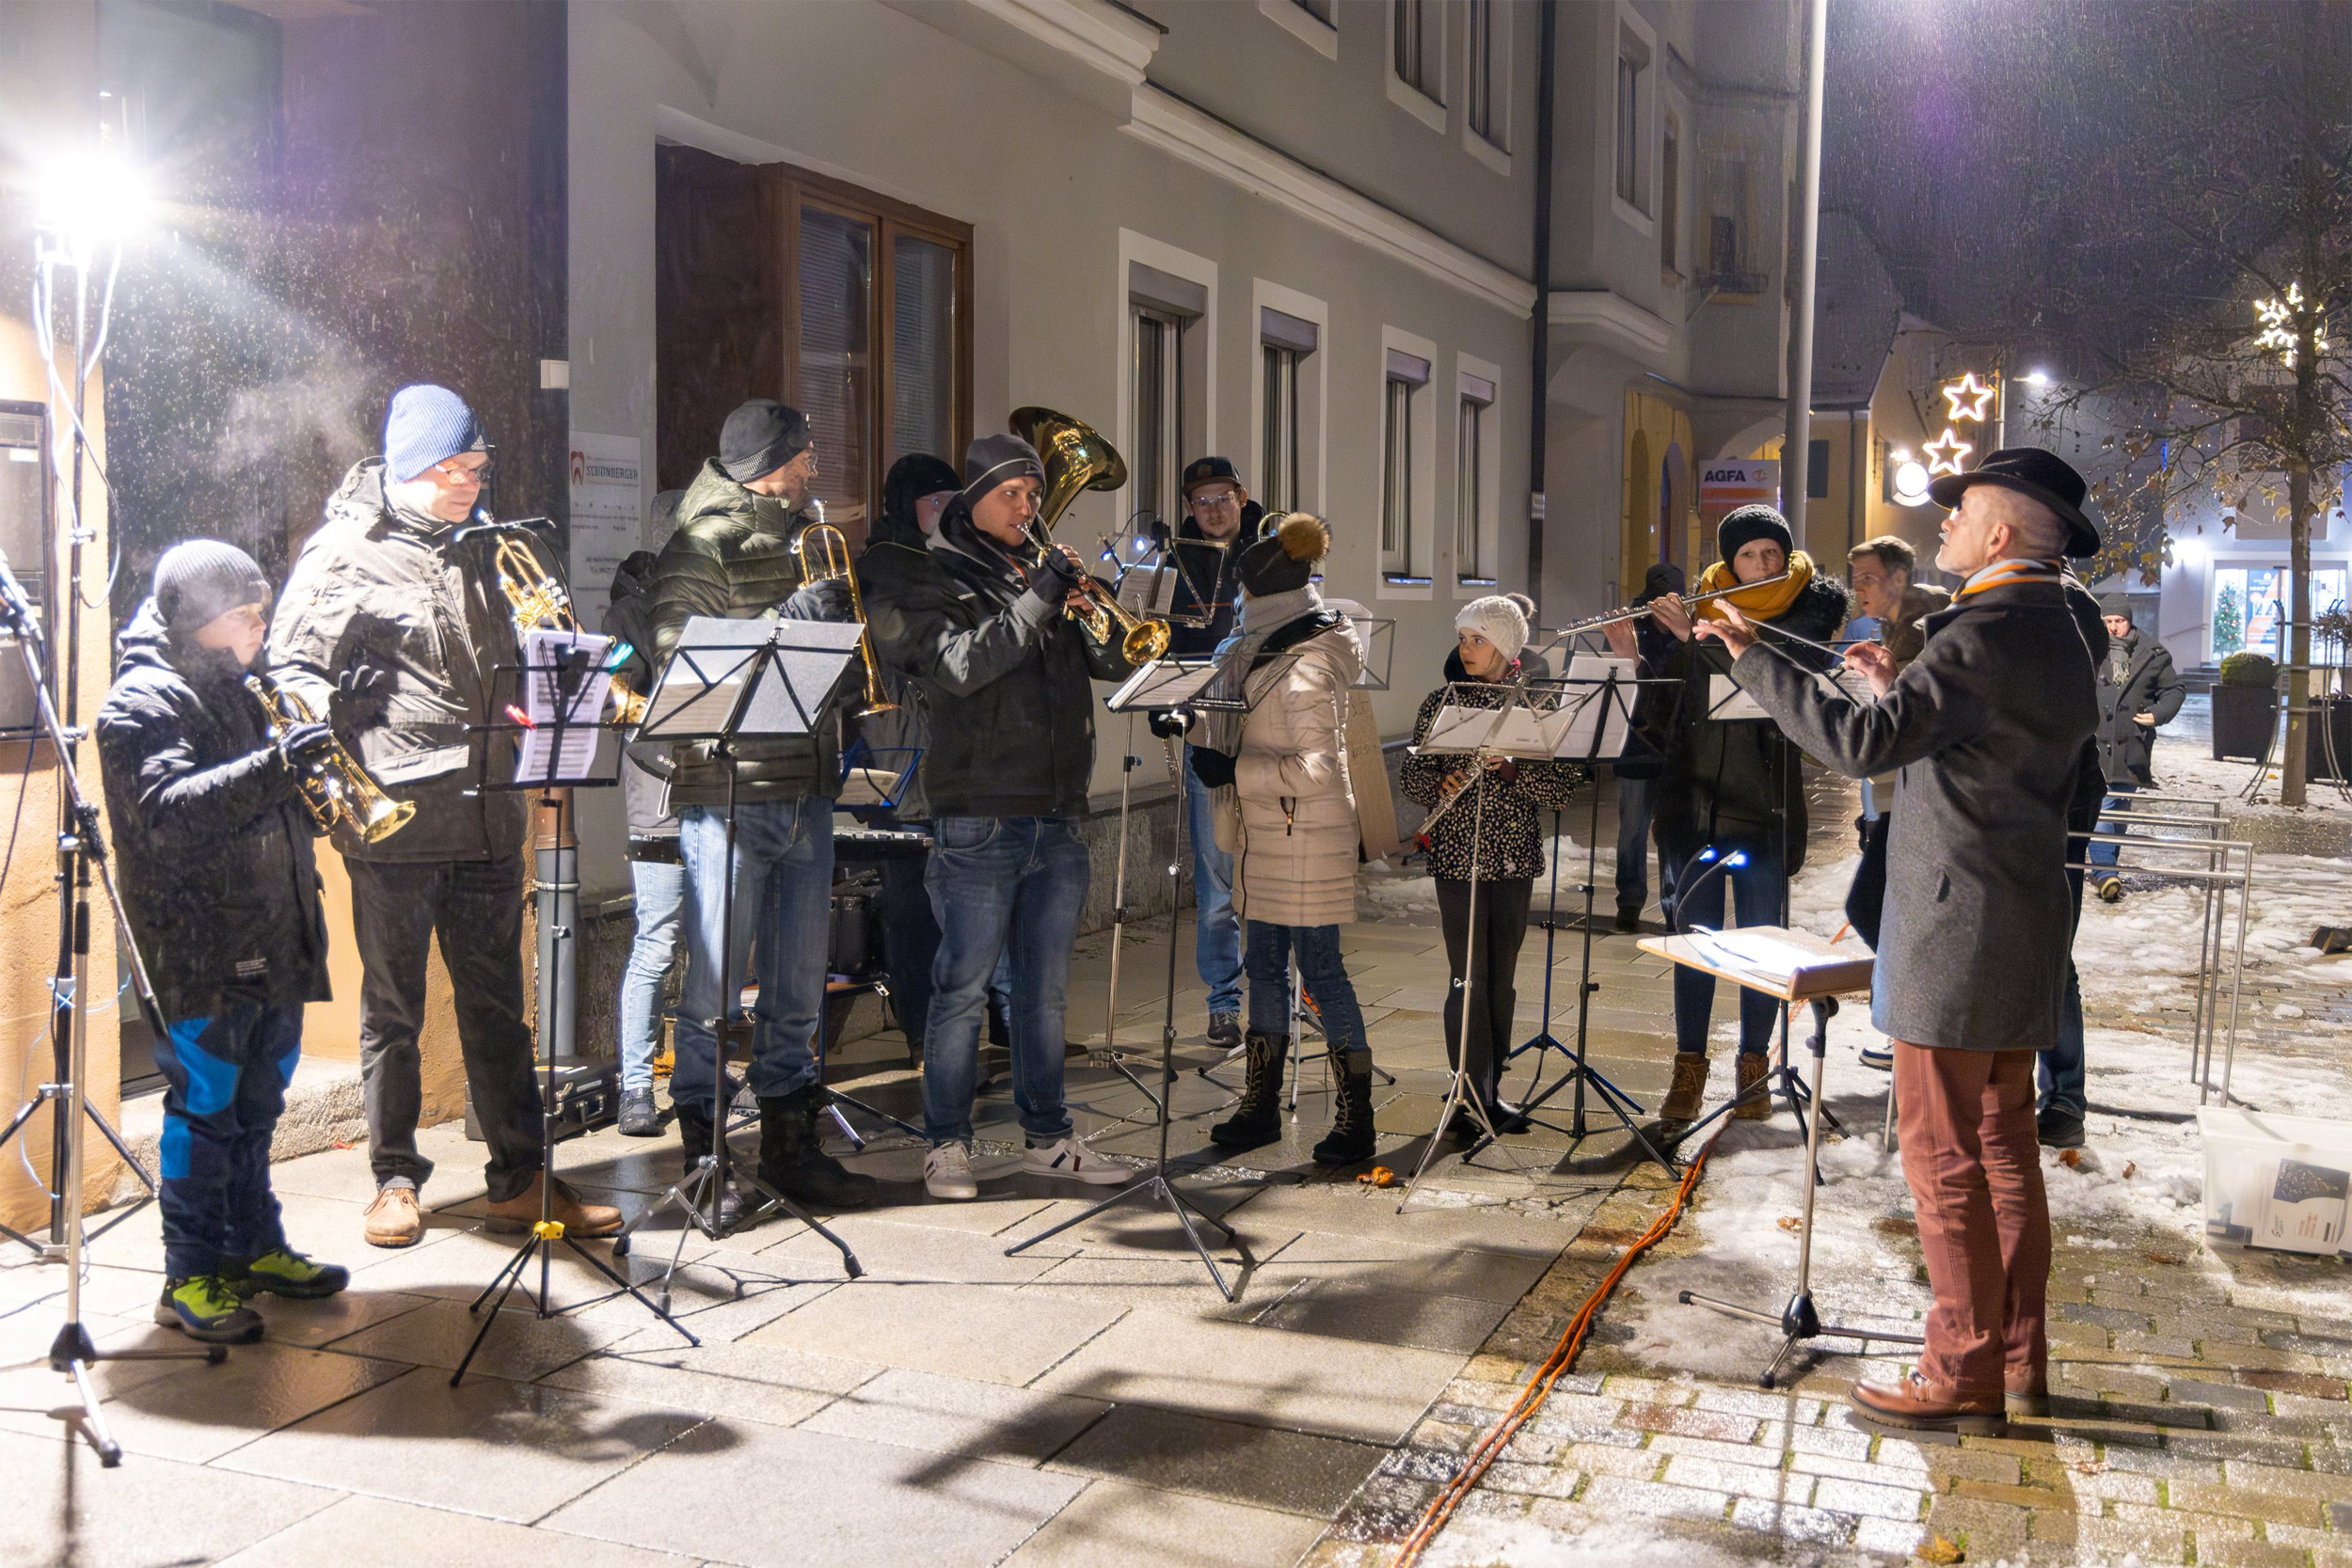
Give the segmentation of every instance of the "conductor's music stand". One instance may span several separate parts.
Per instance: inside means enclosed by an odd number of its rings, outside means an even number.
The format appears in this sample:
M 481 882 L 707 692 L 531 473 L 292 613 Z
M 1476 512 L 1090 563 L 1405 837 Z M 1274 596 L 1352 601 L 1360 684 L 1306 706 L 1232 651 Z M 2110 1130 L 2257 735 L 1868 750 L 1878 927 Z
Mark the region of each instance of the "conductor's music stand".
M 712 1148 L 655 1202 L 629 1221 L 614 1243 L 615 1255 L 628 1256 L 633 1233 L 654 1215 L 673 1207 L 684 1213 L 676 1245 L 661 1277 L 661 1298 L 668 1301 L 690 1227 L 717 1242 L 732 1232 L 721 1218 L 729 1175 L 725 1047 L 740 988 L 732 971 L 739 739 L 812 735 L 859 651 L 863 625 L 799 620 L 745 620 L 691 617 L 650 694 L 638 739 L 707 743 L 713 758 L 726 764 L 726 869 L 719 949 L 719 1016 L 706 1022 L 713 1036 Z M 746 1227 L 779 1210 L 803 1221 L 839 1251 L 848 1278 L 861 1277 L 864 1269 L 847 1243 L 754 1173 L 741 1179 L 768 1201 L 765 1209 L 738 1222 Z
M 1747 927 L 1729 931 L 1678 935 L 1640 941 L 1641 950 L 1788 1003 L 1809 1003 L 1815 1026 L 1807 1045 L 1814 1066 L 1813 1099 L 1820 1106 L 1828 1020 L 1836 1013 L 1837 994 L 1868 989 L 1874 961 L 1867 950 L 1836 947 L 1806 933 L 1779 927 Z M 1778 1326 L 1784 1335 L 1782 1346 L 1759 1376 L 1759 1386 L 1773 1388 L 1782 1367 L 1801 1341 L 1826 1336 L 1880 1343 L 1922 1345 L 1918 1336 L 1821 1323 L 1809 1287 L 1820 1133 L 1824 1116 L 1807 1117 L 1799 1270 L 1795 1290 L 1779 1313 L 1681 1291 L 1677 1300 L 1746 1321 Z
M 691 1347 L 700 1341 L 620 1273 L 580 1244 L 553 1215 L 561 1021 L 570 1016 L 568 990 L 575 974 L 567 948 L 577 938 L 571 923 L 557 913 L 564 896 L 577 888 L 577 846 L 564 847 L 564 821 L 574 787 L 610 787 L 617 782 L 619 749 L 601 716 L 607 686 L 602 661 L 610 640 L 591 634 L 538 630 L 528 634 L 515 674 L 516 702 L 504 707 L 505 719 L 472 728 L 484 737 L 475 756 L 479 793 L 533 791 L 556 826 L 553 865 L 543 868 L 537 1021 L 543 1064 L 539 1217 L 514 1254 L 469 1307 L 469 1313 L 489 1309 L 449 1381 L 457 1386 L 535 1256 L 540 1267 L 533 1306 L 542 1320 L 566 1311 L 551 1304 L 551 1260 L 557 1243 L 682 1336 Z M 488 737 L 501 733 L 519 735 L 523 741 L 511 779 L 489 779 L 495 747 Z

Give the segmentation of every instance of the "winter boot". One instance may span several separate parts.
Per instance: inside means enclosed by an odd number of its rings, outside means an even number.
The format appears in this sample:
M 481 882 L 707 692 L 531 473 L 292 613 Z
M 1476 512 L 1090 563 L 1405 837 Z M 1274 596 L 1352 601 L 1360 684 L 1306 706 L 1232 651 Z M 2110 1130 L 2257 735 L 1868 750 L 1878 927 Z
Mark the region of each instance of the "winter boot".
M 803 1207 L 830 1212 L 866 1208 L 878 1198 L 880 1183 L 873 1178 L 851 1171 L 820 1151 L 817 1125 L 824 1104 L 820 1091 L 812 1085 L 781 1097 L 760 1097 L 760 1146 L 758 1174 L 762 1183 Z
M 652 1088 L 624 1091 L 618 1116 L 618 1131 L 621 1135 L 630 1137 L 657 1137 L 662 1129 L 660 1116 Z
M 167 1278 L 153 1315 L 159 1325 L 178 1328 L 200 1341 L 226 1344 L 248 1343 L 261 1340 L 265 1326 L 262 1316 L 241 1302 L 239 1296 L 215 1274 L 179 1279 Z
M 1702 1053 L 1677 1053 L 1673 1059 L 1673 1077 L 1669 1091 L 1659 1111 L 1660 1121 L 1677 1129 L 1697 1120 L 1709 1073 L 1709 1059 Z
M 1745 1097 L 1768 1077 L 1769 1060 L 1763 1053 L 1742 1052 L 1736 1056 L 1736 1097 Z M 1772 1114 L 1771 1093 L 1767 1090 L 1742 1100 L 1734 1113 L 1735 1119 L 1751 1120 L 1768 1120 Z
M 1364 1161 L 1374 1153 L 1376 1146 L 1369 1053 L 1361 1053 L 1361 1069 L 1350 1069 L 1350 1053 L 1336 1045 L 1329 1051 L 1336 1092 L 1334 1120 L 1329 1133 L 1312 1148 L 1311 1156 L 1316 1164 L 1340 1167 Z
M 1275 1036 L 1252 1031 L 1244 1037 L 1248 1053 L 1246 1083 L 1231 1117 L 1210 1128 L 1211 1141 L 1220 1148 L 1237 1149 L 1255 1148 L 1276 1141 L 1281 1134 L 1280 1106 L 1286 1065 L 1292 1043 L 1289 1036 Z
M 707 1115 L 697 1107 L 679 1101 L 675 1106 L 677 1130 L 680 1137 L 686 1177 L 691 1180 L 698 1163 L 711 1155 L 713 1144 L 713 1125 Z M 742 1217 L 743 1204 L 732 1175 L 732 1166 L 736 1158 L 730 1151 L 730 1177 L 721 1195 L 718 1215 L 719 1227 L 723 1230 L 733 1227 Z M 708 1213 L 707 1192 L 703 1195 L 702 1212 Z
M 243 1299 L 264 1292 L 293 1299 L 320 1299 L 341 1292 L 349 1283 L 349 1271 L 342 1266 L 320 1263 L 289 1248 L 279 1247 L 250 1259 L 222 1259 L 220 1273 L 221 1280 Z

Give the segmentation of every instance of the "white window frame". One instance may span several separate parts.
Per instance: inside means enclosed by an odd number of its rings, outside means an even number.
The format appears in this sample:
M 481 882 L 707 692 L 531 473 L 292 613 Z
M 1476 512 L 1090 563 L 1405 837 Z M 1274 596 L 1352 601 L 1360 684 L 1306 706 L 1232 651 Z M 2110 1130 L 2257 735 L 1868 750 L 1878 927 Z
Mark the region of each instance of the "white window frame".
M 1464 55 L 1465 72 L 1462 146 L 1467 152 L 1506 179 L 1512 169 L 1513 46 L 1517 9 L 1508 0 L 1483 0 L 1490 30 L 1487 89 L 1490 99 L 1490 132 L 1483 135 L 1472 127 L 1470 86 L 1473 77 L 1473 58 L 1480 41 L 1471 22 L 1476 12 L 1469 6 L 1464 6 Z
M 1378 548 L 1379 535 L 1375 532 L 1375 563 L 1379 599 L 1425 600 L 1433 598 L 1439 514 L 1438 509 L 1437 406 L 1440 399 L 1438 356 L 1433 341 L 1385 324 L 1381 329 L 1381 351 L 1374 366 L 1378 373 L 1368 428 L 1379 433 L 1374 447 L 1375 468 L 1374 487 L 1375 528 L 1384 512 L 1387 491 L 1388 401 L 1390 354 L 1395 352 L 1419 360 L 1429 368 L 1429 378 L 1409 400 L 1407 434 L 1411 485 L 1408 497 L 1412 524 L 1406 561 L 1394 563 Z
M 1602 144 L 1610 150 L 1602 175 L 1615 216 L 1645 236 L 1655 238 L 1657 163 L 1658 86 L 1661 58 L 1654 31 L 1629 5 L 1618 5 L 1611 47 L 1601 52 L 1606 79 L 1602 98 Z M 1619 64 L 1631 54 L 1641 55 L 1632 116 L 1633 184 L 1639 199 L 1630 203 L 1619 194 L 1616 174 L 1620 148 L 1618 116 Z
M 1389 0 L 1388 14 L 1384 19 L 1384 48 L 1386 58 L 1386 97 L 1441 135 L 1449 128 L 1446 98 L 1451 29 L 1448 24 L 1449 0 L 1420 0 L 1437 21 L 1438 46 L 1430 65 L 1434 73 L 1434 97 L 1425 87 L 1406 81 L 1399 72 L 1396 50 L 1396 15 L 1401 0 Z
M 1454 550 L 1450 571 L 1457 599 L 1467 599 L 1500 591 L 1503 393 L 1504 385 L 1500 365 L 1459 351 L 1454 356 L 1455 471 L 1454 475 Z M 1476 577 L 1464 575 L 1460 548 L 1464 531 L 1459 503 L 1464 491 L 1459 467 L 1458 423 L 1462 405 L 1470 401 L 1482 383 L 1485 389 L 1477 450 L 1476 548 L 1485 571 Z
M 1212 450 L 1217 429 L 1218 297 L 1216 262 L 1124 228 L 1120 229 L 1114 298 L 1120 303 L 1113 379 L 1116 390 L 1113 442 L 1126 455 L 1137 451 L 1134 383 L 1136 304 L 1131 294 L 1136 262 L 1200 286 L 1205 293 L 1204 314 L 1185 334 L 1200 333 L 1200 428 L 1193 436 L 1204 451 Z M 1156 502 L 1141 496 L 1131 464 L 1131 481 L 1116 494 L 1117 521 L 1121 525 L 1137 508 Z M 1201 452 L 1179 452 L 1172 459 L 1179 467 Z M 1178 519 L 1172 515 L 1165 518 L 1172 527 Z
M 1265 385 L 1262 333 L 1255 329 L 1268 308 L 1316 325 L 1318 347 L 1299 366 L 1299 394 L 1302 405 L 1312 393 L 1312 424 L 1303 422 L 1298 434 L 1301 451 L 1298 488 L 1300 509 L 1320 515 L 1326 510 L 1329 416 L 1328 366 L 1330 356 L 1329 306 L 1326 301 L 1261 278 L 1253 278 L 1251 320 L 1253 330 L 1251 427 L 1256 464 L 1250 473 L 1262 480 L 1269 471 L 1263 450 Z M 1270 507 L 1271 501 L 1252 489 L 1252 495 Z
M 1690 203 L 1693 171 L 1691 140 L 1692 119 L 1688 103 L 1678 99 L 1666 103 L 1659 116 L 1657 222 L 1663 226 L 1660 230 L 1661 271 L 1685 279 L 1695 276 L 1683 213 Z M 1675 128 L 1675 186 L 1670 202 L 1665 179 L 1665 150 L 1669 120 Z M 1663 261 L 1662 249 L 1670 241 L 1676 256 L 1670 267 Z
M 1262 14 L 1328 59 L 1338 58 L 1339 36 L 1336 23 L 1339 12 L 1334 7 L 1334 21 L 1327 22 L 1310 12 L 1296 0 L 1257 0 Z

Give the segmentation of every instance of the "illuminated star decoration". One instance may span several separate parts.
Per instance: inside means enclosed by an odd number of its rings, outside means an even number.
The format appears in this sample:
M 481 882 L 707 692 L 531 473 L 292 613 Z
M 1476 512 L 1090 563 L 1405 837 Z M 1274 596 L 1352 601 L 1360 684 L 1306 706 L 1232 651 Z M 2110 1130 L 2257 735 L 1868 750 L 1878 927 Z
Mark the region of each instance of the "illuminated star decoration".
M 2298 335 L 2295 322 L 2306 305 L 2297 282 L 2291 282 L 2281 298 L 2258 300 L 2254 306 L 2264 328 L 2255 341 L 2257 349 L 2277 353 L 2284 368 L 2291 371 L 2296 367 Z M 2330 346 L 2323 332 L 2315 324 L 2313 331 L 2314 353 L 2326 353 Z
M 1951 420 L 1983 422 L 1988 404 L 1994 396 L 1994 388 L 1979 381 L 1974 372 L 1968 372 L 1960 382 L 1943 387 L 1942 393 L 1947 400 Z M 1972 398 L 1972 406 L 1963 407 Z
M 1925 444 L 1923 450 L 1929 458 L 1929 473 L 1931 477 L 1943 474 L 1958 475 L 1963 471 L 1962 458 L 1973 450 L 1972 445 L 1960 440 L 1956 431 L 1947 428 L 1939 437 Z

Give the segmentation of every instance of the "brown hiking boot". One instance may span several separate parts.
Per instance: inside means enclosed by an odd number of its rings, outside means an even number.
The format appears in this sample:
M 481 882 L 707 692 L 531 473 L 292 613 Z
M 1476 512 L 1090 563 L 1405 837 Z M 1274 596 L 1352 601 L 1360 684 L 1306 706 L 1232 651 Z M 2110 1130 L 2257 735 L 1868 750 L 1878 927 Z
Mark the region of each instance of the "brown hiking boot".
M 1769 1069 L 1768 1059 L 1761 1053 L 1741 1053 L 1735 1057 L 1737 1096 L 1746 1096 L 1752 1087 L 1766 1079 Z M 1739 1104 L 1734 1114 L 1735 1119 L 1766 1120 L 1772 1116 L 1771 1094 L 1767 1091 Z
M 1699 1115 L 1709 1070 L 1709 1059 L 1702 1053 L 1677 1053 L 1673 1060 L 1673 1080 L 1667 1096 L 1660 1108 L 1660 1119 L 1664 1122 L 1685 1124 L 1694 1121 Z
M 615 1207 L 586 1203 L 560 1178 L 552 1181 L 551 1218 L 562 1225 L 567 1237 L 595 1238 L 615 1235 L 623 1225 L 621 1212 Z M 488 1204 L 485 1228 L 497 1234 L 518 1234 L 530 1229 L 540 1218 L 541 1196 L 540 1182 L 546 1179 L 545 1172 L 535 1173 L 531 1183 L 514 1197 Z
M 405 1247 L 415 1243 L 420 1238 L 422 1227 L 418 1194 L 412 1185 L 389 1185 L 382 1187 L 363 1215 L 364 1240 L 371 1245 L 388 1248 Z
M 1943 1431 L 1965 1435 L 2000 1436 L 2006 1428 L 2001 1401 L 1963 1401 L 1939 1397 L 1914 1372 L 1896 1384 L 1856 1382 L 1850 1390 L 1849 1399 L 1853 1407 L 1874 1421 L 1904 1429 Z

